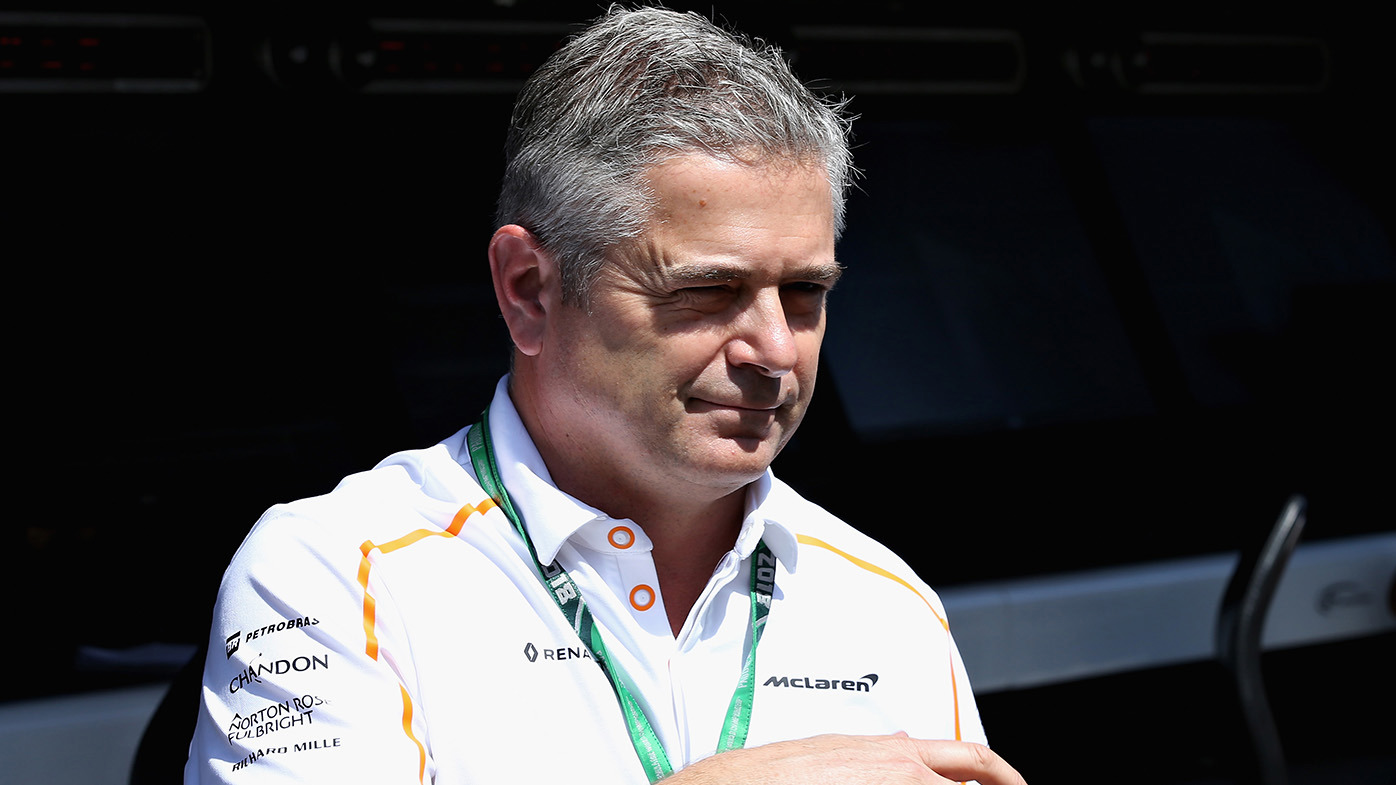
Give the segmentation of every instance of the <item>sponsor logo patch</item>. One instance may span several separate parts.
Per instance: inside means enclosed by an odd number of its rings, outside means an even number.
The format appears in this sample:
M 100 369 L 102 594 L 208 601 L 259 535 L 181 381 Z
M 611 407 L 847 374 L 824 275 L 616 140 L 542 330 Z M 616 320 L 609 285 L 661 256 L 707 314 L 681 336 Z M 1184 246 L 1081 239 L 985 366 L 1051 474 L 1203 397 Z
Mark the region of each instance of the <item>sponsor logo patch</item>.
M 307 616 L 295 618 L 284 619 L 275 623 L 249 630 L 244 636 L 243 630 L 236 631 L 225 638 L 225 653 L 228 660 L 239 650 L 243 641 L 251 641 L 274 633 L 318 625 L 319 621 L 317 617 Z
M 856 679 L 836 678 L 821 678 L 806 676 L 771 676 L 761 685 L 767 687 L 794 688 L 821 690 L 838 690 L 860 692 L 870 692 L 872 688 L 877 682 L 879 677 L 875 674 L 868 674 Z
M 287 729 L 314 725 L 314 710 L 326 702 L 318 696 L 308 694 L 271 704 L 247 715 L 235 713 L 227 729 L 228 743 L 235 743 L 245 739 L 258 739 Z
M 569 647 L 538 648 L 531 642 L 527 642 L 523 649 L 524 656 L 531 663 L 541 660 L 548 661 L 557 661 L 578 659 L 595 661 L 592 654 L 587 648 L 581 646 Z
M 230 680 L 228 694 L 236 693 L 250 683 L 263 683 L 262 677 L 268 675 L 282 675 L 293 672 L 303 672 L 329 668 L 329 653 L 308 657 L 304 656 L 250 664 Z

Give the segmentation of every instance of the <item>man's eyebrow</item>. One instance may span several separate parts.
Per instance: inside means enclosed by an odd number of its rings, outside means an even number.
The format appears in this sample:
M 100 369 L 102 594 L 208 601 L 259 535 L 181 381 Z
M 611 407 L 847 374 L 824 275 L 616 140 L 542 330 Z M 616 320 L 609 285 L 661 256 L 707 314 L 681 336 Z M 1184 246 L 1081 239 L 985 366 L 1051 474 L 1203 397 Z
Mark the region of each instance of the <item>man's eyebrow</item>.
M 676 265 L 663 271 L 664 277 L 676 283 L 715 282 L 745 280 L 752 276 L 751 269 L 737 265 L 693 263 Z M 836 262 L 806 264 L 791 271 L 783 277 L 792 280 L 828 282 L 831 286 L 843 275 L 844 267 Z
M 826 282 L 832 287 L 842 277 L 845 267 L 837 262 L 806 265 L 798 271 L 795 277 L 801 280 L 806 280 Z
M 738 280 L 744 280 L 750 277 L 750 270 L 736 265 L 697 263 L 688 263 L 667 268 L 663 272 L 664 277 L 678 283 L 711 282 Z

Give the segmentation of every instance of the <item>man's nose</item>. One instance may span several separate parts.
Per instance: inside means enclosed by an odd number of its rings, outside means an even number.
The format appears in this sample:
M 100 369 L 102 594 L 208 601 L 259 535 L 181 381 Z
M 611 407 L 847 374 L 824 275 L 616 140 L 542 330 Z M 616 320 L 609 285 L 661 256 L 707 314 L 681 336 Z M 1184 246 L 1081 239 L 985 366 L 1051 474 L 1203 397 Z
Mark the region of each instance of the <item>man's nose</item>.
M 780 377 L 792 371 L 798 359 L 797 343 L 778 290 L 760 292 L 741 313 L 734 324 L 734 334 L 728 344 L 728 359 L 731 364 L 738 367 L 750 367 L 769 377 Z

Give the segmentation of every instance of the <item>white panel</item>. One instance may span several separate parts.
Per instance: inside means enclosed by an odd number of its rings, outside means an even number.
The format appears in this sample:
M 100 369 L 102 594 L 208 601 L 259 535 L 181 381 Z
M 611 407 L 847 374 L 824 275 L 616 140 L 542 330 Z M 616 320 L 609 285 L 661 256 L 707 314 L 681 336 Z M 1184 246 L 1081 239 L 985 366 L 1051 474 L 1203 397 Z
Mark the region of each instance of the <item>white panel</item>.
M 1229 554 L 951 588 L 940 593 L 977 693 L 1042 685 L 1106 674 L 1204 659 L 1213 656 L 1215 623 L 1222 596 L 1238 556 Z M 1267 649 L 1351 638 L 1396 629 L 1396 620 L 1386 600 L 1396 573 L 1396 532 L 1300 545 L 1285 572 L 1268 617 L 1264 639 Z
M 135 752 L 145 728 L 167 690 L 167 684 L 4 704 L 0 704 L 0 780 L 7 783 L 42 783 L 46 785 L 124 785 L 128 782 Z

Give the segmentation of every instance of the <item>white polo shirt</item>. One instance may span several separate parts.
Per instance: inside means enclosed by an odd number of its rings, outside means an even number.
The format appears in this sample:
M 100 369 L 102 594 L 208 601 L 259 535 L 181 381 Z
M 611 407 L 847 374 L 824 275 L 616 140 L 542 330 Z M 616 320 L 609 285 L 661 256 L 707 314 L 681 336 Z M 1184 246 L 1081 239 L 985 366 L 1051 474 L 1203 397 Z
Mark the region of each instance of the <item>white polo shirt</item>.
M 612 687 L 543 586 L 526 547 L 506 517 L 475 481 L 463 431 L 431 448 L 394 454 L 370 471 L 347 477 L 331 494 L 273 507 L 258 522 L 228 567 L 216 605 L 200 713 L 185 782 L 516 783 L 554 774 L 581 782 L 646 783 Z M 779 561 L 770 613 L 757 653 L 755 698 L 747 747 L 823 733 L 880 734 L 904 730 L 914 737 L 986 740 L 940 601 L 899 557 L 793 492 L 768 472 L 748 489 L 747 514 L 733 548 L 718 566 L 677 637 L 671 633 L 645 531 L 631 521 L 612 519 L 555 488 L 508 395 L 502 379 L 491 406 L 491 431 L 500 474 L 544 564 L 556 558 L 584 595 L 619 673 L 637 697 L 676 770 L 713 752 L 750 643 L 750 556 L 761 538 Z

